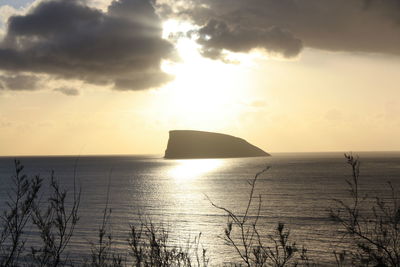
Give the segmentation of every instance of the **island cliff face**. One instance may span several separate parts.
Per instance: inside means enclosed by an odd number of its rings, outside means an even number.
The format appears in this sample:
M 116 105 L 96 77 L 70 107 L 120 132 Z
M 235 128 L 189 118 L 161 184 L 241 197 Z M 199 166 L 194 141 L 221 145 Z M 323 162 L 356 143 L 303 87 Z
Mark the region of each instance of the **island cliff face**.
M 165 152 L 165 158 L 170 159 L 210 158 L 223 158 L 246 157 L 253 157 L 270 156 L 268 153 L 240 138 L 224 134 L 210 132 L 186 130 L 174 130 L 169 132 L 169 138 L 167 148 Z

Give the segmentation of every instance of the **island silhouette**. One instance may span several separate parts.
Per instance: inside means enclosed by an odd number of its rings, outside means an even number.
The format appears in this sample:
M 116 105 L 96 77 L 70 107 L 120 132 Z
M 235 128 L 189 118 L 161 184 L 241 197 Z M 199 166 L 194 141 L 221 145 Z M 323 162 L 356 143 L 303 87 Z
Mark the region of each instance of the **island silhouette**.
M 270 154 L 240 138 L 225 134 L 210 132 L 190 130 L 173 130 L 169 132 L 169 138 L 167 147 L 164 158 L 169 159 L 184 159 L 207 158 L 226 158 L 249 157 L 255 157 L 270 156 Z

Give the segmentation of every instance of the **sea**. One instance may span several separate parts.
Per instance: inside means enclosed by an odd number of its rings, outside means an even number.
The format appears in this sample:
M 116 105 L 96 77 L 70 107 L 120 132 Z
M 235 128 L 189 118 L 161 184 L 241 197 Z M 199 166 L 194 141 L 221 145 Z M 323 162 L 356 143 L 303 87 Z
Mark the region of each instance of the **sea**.
M 350 201 L 349 189 L 346 179 L 351 179 L 351 167 L 347 164 L 343 153 L 330 153 L 275 153 L 270 157 L 219 159 L 166 160 L 160 155 L 67 156 L 0 157 L 0 203 L 1 212 L 7 208 L 6 203 L 13 186 L 12 177 L 15 173 L 14 159 L 19 160 L 24 167 L 23 172 L 30 177 L 38 175 L 44 179 L 40 199 L 42 205 L 46 208 L 49 180 L 53 171 L 55 178 L 67 192 L 67 203 L 71 201 L 75 193 L 80 192 L 79 220 L 66 252 L 70 260 L 77 264 L 89 259 L 92 246 L 98 239 L 98 232 L 102 224 L 105 207 L 111 210 L 107 230 L 112 236 L 113 248 L 129 259 L 128 239 L 131 225 L 138 226 L 142 222 L 149 222 L 167 231 L 170 246 L 185 246 L 200 235 L 200 246 L 205 249 L 211 267 L 240 261 L 238 254 L 223 238 L 228 221 L 227 212 L 215 206 L 222 207 L 240 217 L 245 213 L 255 175 L 269 166 L 269 169 L 258 176 L 248 214 L 249 222 L 258 217 L 257 228 L 262 236 L 273 235 L 278 223 L 284 223 L 286 229 L 290 231 L 290 238 L 299 248 L 306 247 L 310 258 L 324 266 L 335 263 L 334 253 L 347 248 L 346 236 L 339 224 L 330 218 L 330 211 L 338 206 L 334 199 Z M 369 196 L 389 197 L 389 181 L 396 190 L 400 185 L 400 152 L 361 152 L 352 154 L 360 159 L 360 192 Z M 38 234 L 34 225 L 29 225 L 25 231 L 26 247 L 37 245 Z

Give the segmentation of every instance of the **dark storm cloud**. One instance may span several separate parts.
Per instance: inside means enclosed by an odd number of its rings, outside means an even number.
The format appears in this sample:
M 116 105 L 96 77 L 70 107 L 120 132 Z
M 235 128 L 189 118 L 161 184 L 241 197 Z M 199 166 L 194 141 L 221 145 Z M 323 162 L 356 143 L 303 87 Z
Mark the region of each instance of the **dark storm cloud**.
M 299 53 L 301 46 L 333 51 L 368 52 L 394 54 L 400 55 L 400 0 L 394 0 L 202 0 L 172 1 L 163 0 L 172 7 L 169 15 L 188 18 L 200 27 L 200 33 L 199 43 L 203 45 L 204 52 L 212 57 L 218 57 L 221 49 L 225 49 L 238 52 L 245 52 L 253 48 L 260 47 L 272 52 L 277 52 L 287 57 L 293 56 Z M 165 14 L 169 9 L 163 8 Z M 202 31 L 208 34 L 201 35 Z
M 127 0 L 113 1 L 106 12 L 91 8 L 83 4 L 84 1 L 72 0 L 53 0 L 43 2 L 26 15 L 22 16 L 14 16 L 9 19 L 7 33 L 0 47 L 0 69 L 12 72 L 32 72 L 49 74 L 56 78 L 77 79 L 96 84 L 114 84 L 116 89 L 131 90 L 137 90 L 160 86 L 172 78 L 160 70 L 160 61 L 171 57 L 173 50 L 173 46 L 161 37 L 162 32 L 161 21 L 157 15 L 150 0 Z
M 70 96 L 77 96 L 79 95 L 79 91 L 77 89 L 69 87 L 58 87 L 60 88 L 55 88 L 54 91 L 59 92 L 65 95 Z
M 41 79 L 33 75 L 26 75 L 22 74 L 24 75 L 0 75 L 0 89 L 6 90 L 25 91 L 32 91 L 38 89 L 38 85 Z

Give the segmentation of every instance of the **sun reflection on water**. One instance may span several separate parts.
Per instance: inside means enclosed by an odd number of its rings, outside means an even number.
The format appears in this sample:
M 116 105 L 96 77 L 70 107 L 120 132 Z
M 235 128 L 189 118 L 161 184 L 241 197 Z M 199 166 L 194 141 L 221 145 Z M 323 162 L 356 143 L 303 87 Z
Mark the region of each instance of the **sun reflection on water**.
M 178 164 L 169 171 L 169 175 L 174 178 L 177 183 L 182 183 L 196 179 L 207 173 L 216 169 L 222 165 L 222 159 L 190 159 L 188 160 L 177 160 Z

